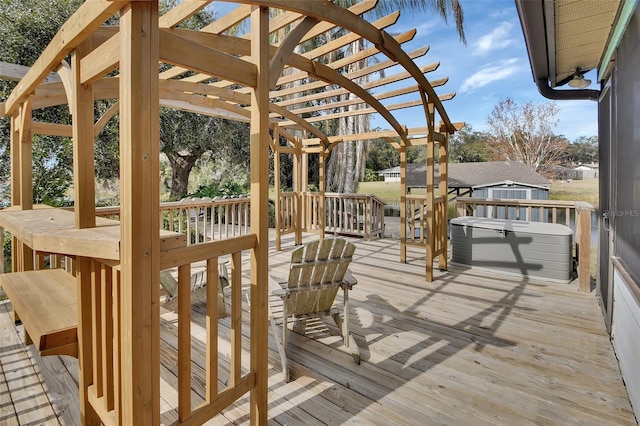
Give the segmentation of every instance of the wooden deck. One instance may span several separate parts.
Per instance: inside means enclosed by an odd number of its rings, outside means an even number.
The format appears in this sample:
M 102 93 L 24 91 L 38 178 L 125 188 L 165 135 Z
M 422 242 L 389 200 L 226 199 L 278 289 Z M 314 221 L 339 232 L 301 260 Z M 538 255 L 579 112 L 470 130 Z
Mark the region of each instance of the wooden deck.
M 291 383 L 283 383 L 275 342 L 270 340 L 269 420 L 271 424 L 437 424 L 458 425 L 535 424 L 634 425 L 636 424 L 594 294 L 579 293 L 575 284 L 566 285 L 519 279 L 454 266 L 448 273 L 437 273 L 433 283 L 424 283 L 424 253 L 410 249 L 407 264 L 398 263 L 399 241 L 386 239 L 367 242 L 358 241 L 352 269 L 360 284 L 349 294 L 353 311 L 351 329 L 361 349 L 362 365 L 355 365 L 330 320 L 318 324 L 307 337 L 290 332 Z M 32 347 L 24 348 L 20 326 L 12 325 L 10 301 L 0 302 L 0 424 L 78 424 L 77 369 L 74 358 L 53 356 L 40 359 Z M 162 316 L 162 409 L 164 423 L 175 421 L 175 355 L 176 333 L 175 314 L 166 310 Z M 204 306 L 196 300 L 193 305 L 193 364 L 203 365 Z M 208 424 L 248 424 L 248 397 Z M 271 254 L 272 274 L 286 271 L 293 239 L 284 239 L 283 252 Z M 229 319 L 221 319 L 219 350 L 223 355 L 229 346 Z M 193 403 L 202 399 L 202 370 L 194 367 Z

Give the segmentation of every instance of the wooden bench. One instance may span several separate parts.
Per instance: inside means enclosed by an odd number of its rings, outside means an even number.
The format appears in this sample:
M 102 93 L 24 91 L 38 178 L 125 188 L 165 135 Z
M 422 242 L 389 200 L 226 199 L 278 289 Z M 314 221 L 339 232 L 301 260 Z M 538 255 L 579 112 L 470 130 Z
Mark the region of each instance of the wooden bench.
M 77 357 L 78 351 L 77 325 L 78 321 L 77 304 L 77 291 L 76 278 L 61 269 L 50 269 L 46 270 L 31 271 L 0 274 L 0 285 L 10 300 L 13 307 L 15 321 L 21 320 L 25 330 L 25 344 L 34 343 L 41 355 L 68 355 Z

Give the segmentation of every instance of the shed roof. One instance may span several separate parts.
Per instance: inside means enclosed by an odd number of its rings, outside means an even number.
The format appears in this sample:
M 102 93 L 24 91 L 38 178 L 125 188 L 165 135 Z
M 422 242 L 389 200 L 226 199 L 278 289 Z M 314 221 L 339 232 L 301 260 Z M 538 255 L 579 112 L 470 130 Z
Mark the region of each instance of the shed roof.
M 500 161 L 490 162 L 450 163 L 448 171 L 448 184 L 449 188 L 469 188 L 477 186 L 499 183 L 505 181 L 512 181 L 521 183 L 526 185 L 549 186 L 550 184 L 549 180 L 544 177 L 527 165 L 521 162 Z M 407 188 L 420 188 L 426 186 L 426 165 L 416 164 L 407 164 Z M 439 175 L 439 168 L 436 163 L 436 179 Z

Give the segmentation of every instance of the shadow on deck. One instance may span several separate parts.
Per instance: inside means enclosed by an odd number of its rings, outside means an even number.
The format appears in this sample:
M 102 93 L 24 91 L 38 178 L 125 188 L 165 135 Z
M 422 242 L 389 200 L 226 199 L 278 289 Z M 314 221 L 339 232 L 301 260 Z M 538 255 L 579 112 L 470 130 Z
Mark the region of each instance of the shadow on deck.
M 424 261 L 417 250 L 411 263 L 399 264 L 398 240 L 384 239 L 365 242 L 356 239 L 357 250 L 351 268 L 359 283 L 350 294 L 352 313 L 351 329 L 361 349 L 362 363 L 356 366 L 330 319 L 317 322 L 305 336 L 290 332 L 291 383 L 283 383 L 275 342 L 270 338 L 269 418 L 271 424 L 473 424 L 636 424 L 595 296 L 577 292 L 576 285 L 527 280 L 458 267 L 437 275 L 433 283 L 424 282 Z M 77 371 L 70 357 L 48 357 L 37 361 L 33 351 L 26 351 L 9 316 L 10 303 L 0 301 L 0 424 L 46 423 L 77 424 Z M 163 312 L 161 326 L 162 378 L 161 382 L 163 422 L 175 422 L 175 348 L 177 337 L 174 313 Z M 202 399 L 204 344 L 200 337 L 204 330 L 204 304 L 194 301 L 192 318 L 193 404 Z M 247 423 L 249 405 L 246 397 L 209 424 Z M 293 242 L 287 238 L 281 253 L 272 252 L 270 269 L 275 276 L 287 269 Z M 219 352 L 223 354 L 229 346 L 229 318 L 220 319 Z M 228 377 L 228 364 L 221 367 L 220 378 Z M 248 356 L 242 363 L 248 367 Z

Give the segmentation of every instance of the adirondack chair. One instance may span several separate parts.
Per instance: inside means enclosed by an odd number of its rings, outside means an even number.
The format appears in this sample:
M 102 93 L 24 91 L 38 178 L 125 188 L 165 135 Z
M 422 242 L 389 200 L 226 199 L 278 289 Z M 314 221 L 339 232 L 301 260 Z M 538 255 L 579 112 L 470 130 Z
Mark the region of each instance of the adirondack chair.
M 271 298 L 281 302 L 276 308 L 281 307 L 281 315 L 276 318 L 275 303 L 270 303 L 271 313 L 270 321 L 281 358 L 284 380 L 289 382 L 289 371 L 286 351 L 289 318 L 294 318 L 293 330 L 304 335 L 307 319 L 328 316 L 332 316 L 344 339 L 344 344 L 350 351 L 356 364 L 360 363 L 360 351 L 349 329 L 349 305 L 348 292 L 357 282 L 348 269 L 356 246 L 340 238 L 315 241 L 296 249 L 292 254 L 288 278 L 281 279 L 270 277 Z M 343 291 L 343 319 L 333 306 L 336 295 L 340 287 Z
M 160 272 L 160 283 L 166 293 L 163 305 L 174 310 L 177 305 L 176 303 L 178 282 L 168 269 Z M 219 265 L 218 292 L 218 317 L 222 318 L 227 316 L 224 297 L 224 288 L 229 286 L 229 281 L 227 269 L 225 262 Z M 190 284 L 192 293 L 199 289 L 203 288 L 207 285 L 206 270 L 202 270 L 191 275 Z

